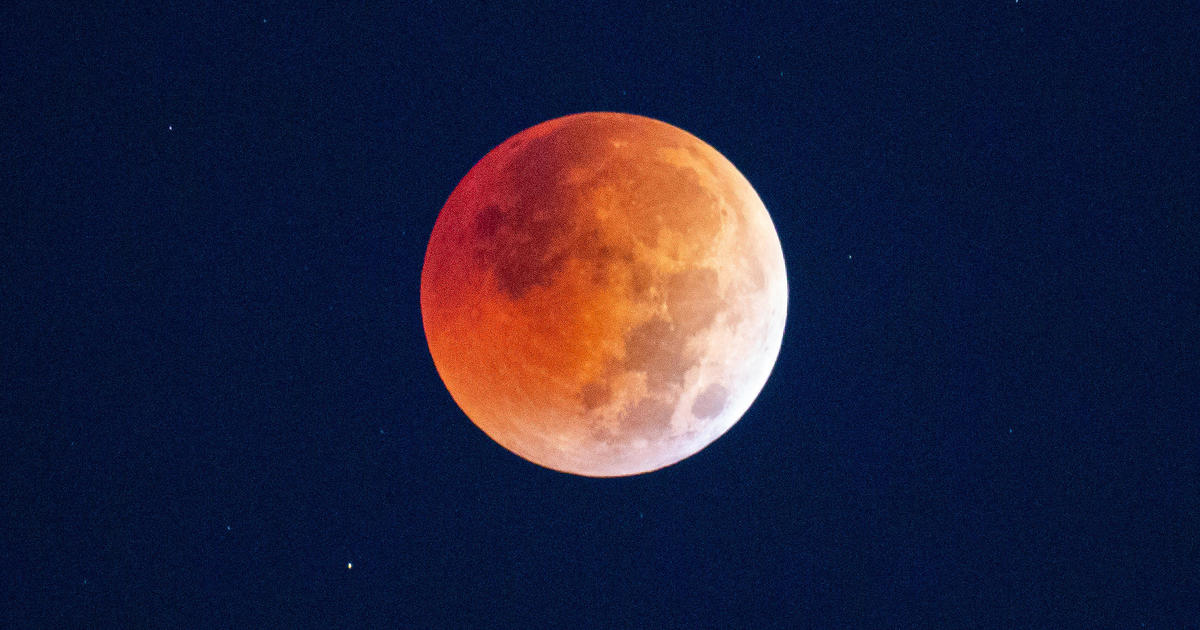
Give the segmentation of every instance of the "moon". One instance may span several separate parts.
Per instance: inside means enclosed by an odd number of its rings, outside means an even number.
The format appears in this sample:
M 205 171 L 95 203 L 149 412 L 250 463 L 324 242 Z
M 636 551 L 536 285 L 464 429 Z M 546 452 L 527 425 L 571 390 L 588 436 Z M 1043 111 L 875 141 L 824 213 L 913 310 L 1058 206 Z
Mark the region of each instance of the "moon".
M 552 119 L 515 134 L 484 156 L 459 182 L 437 217 L 424 259 L 420 291 L 423 326 L 434 365 L 452 397 L 474 424 L 507 450 L 542 467 L 592 477 L 626 476 L 658 470 L 695 454 L 730 429 L 749 408 L 769 377 L 780 348 L 787 309 L 787 279 L 780 241 L 765 206 L 745 177 L 719 152 L 686 131 L 654 119 L 625 113 L 589 112 Z

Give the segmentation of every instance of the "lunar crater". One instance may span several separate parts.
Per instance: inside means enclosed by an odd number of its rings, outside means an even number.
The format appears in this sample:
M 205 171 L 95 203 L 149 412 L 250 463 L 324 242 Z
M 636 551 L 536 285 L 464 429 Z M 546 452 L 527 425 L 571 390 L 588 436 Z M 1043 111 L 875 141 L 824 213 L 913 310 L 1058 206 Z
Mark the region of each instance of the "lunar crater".
M 700 419 L 709 419 L 717 417 L 725 408 L 729 393 L 725 387 L 717 383 L 712 383 L 705 388 L 696 398 L 691 408 L 692 415 Z

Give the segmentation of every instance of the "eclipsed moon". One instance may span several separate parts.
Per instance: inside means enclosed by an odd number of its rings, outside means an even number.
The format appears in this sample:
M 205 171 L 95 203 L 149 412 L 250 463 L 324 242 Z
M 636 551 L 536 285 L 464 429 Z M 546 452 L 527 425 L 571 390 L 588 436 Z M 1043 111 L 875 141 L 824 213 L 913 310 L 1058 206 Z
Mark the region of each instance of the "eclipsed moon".
M 433 362 L 451 395 L 473 423 L 506 449 L 541 466 L 564 472 L 599 477 L 638 474 L 671 465 L 703 449 L 741 418 L 763 387 L 779 353 L 786 315 L 787 283 L 780 241 L 765 206 L 743 175 L 715 149 L 681 129 L 651 118 L 619 113 L 583 113 L 550 120 L 516 134 L 485 155 L 458 184 L 436 220 L 425 258 L 421 281 L 421 311 Z

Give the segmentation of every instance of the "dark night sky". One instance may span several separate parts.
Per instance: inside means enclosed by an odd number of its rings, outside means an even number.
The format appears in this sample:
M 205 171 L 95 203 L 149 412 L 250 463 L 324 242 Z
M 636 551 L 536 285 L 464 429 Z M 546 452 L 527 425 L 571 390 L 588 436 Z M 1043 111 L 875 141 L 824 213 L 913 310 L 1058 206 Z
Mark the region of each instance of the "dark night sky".
M 1014 0 L 986 3 L 800 3 L 758 11 L 725 4 L 617 8 L 606 3 L 554 10 L 401 2 L 391 9 L 232 5 L 207 11 L 161 3 L 121 10 L 10 3 L 0 17 L 0 494 L 0 627 L 688 627 L 887 627 L 1200 628 L 1200 132 L 1197 3 L 1094 6 Z M 494 444 L 459 411 L 436 375 L 422 332 L 417 290 L 424 248 L 442 202 L 474 162 L 509 135 L 549 118 L 591 109 L 640 113 L 683 127 L 721 150 L 757 188 L 779 229 L 790 278 L 788 329 L 772 378 L 740 424 L 700 454 L 652 475 L 606 480 L 567 476 L 528 464 Z

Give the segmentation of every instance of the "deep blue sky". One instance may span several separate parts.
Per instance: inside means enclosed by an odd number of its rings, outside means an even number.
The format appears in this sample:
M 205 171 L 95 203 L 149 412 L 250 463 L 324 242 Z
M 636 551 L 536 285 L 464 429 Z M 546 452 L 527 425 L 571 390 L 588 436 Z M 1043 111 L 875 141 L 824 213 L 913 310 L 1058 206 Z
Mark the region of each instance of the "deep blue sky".
M 502 9 L 503 3 L 317 9 L 284 5 L 115 9 L 6 5 L 0 18 L 0 512 L 0 627 L 921 627 L 1200 628 L 1200 192 L 1197 3 L 1126 3 L 1087 8 L 1026 0 L 967 3 L 809 3 L 759 10 L 731 4 Z M 789 268 L 790 308 L 783 348 L 770 382 L 741 423 L 699 455 L 651 475 L 601 481 L 558 474 L 522 461 L 491 442 L 458 410 L 437 377 L 420 326 L 418 283 L 424 247 L 442 202 L 474 162 L 509 135 L 549 118 L 594 109 L 658 117 L 704 138 L 743 170 L 773 214 Z

